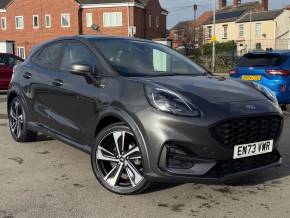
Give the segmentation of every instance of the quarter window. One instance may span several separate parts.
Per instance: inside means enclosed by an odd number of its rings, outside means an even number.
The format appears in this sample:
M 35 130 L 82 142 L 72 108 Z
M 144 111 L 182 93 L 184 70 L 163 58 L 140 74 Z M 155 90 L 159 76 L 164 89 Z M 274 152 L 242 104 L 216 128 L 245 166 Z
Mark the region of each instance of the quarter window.
M 70 27 L 70 14 L 61 14 L 61 27 Z
M 46 28 L 50 28 L 51 26 L 51 15 L 45 15 L 45 26 Z
M 124 25 L 122 23 L 122 12 L 107 12 L 109 13 L 104 13 L 103 16 L 103 26 L 106 27 L 113 27 L 120 26 Z
M 24 27 L 24 20 L 23 16 L 16 16 L 15 19 L 15 23 L 16 29 L 23 29 Z
M 22 58 L 25 59 L 25 48 L 23 47 L 17 47 L 17 55 Z
M 60 69 L 64 71 L 70 71 L 72 65 L 75 64 L 80 64 L 89 65 L 93 67 L 95 67 L 96 63 L 96 58 L 94 54 L 84 45 L 83 45 L 79 43 L 72 42 L 68 43 L 65 49 L 64 54 L 61 65 Z
M 61 53 L 63 48 L 63 46 L 61 43 L 57 43 L 55 44 L 49 45 L 42 50 L 37 56 L 32 59 L 33 62 L 38 65 L 44 68 L 49 69 L 56 69 L 58 65 L 59 61 L 61 57 Z
M 91 13 L 87 13 L 86 16 L 86 26 L 89 28 L 91 28 L 93 24 L 93 14 Z
M 2 30 L 6 30 L 7 28 L 7 22 L 6 17 L 1 17 L 1 28 Z
M 33 15 L 33 28 L 39 28 L 39 19 L 38 15 Z

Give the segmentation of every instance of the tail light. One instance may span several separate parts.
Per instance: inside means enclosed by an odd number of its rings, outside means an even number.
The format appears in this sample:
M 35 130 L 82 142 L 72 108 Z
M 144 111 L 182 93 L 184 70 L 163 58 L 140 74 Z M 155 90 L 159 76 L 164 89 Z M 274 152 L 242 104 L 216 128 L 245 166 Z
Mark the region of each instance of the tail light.
M 233 75 L 237 73 L 238 72 L 234 69 L 228 71 L 229 75 Z
M 271 75 L 284 76 L 289 76 L 289 71 L 287 70 L 266 70 L 267 73 Z

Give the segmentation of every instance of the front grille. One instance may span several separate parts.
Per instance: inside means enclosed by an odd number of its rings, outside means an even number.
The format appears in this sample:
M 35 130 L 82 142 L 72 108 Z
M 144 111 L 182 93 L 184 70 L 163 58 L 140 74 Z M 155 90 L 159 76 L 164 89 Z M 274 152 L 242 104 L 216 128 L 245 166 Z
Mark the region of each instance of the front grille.
M 274 151 L 274 152 L 266 154 L 245 158 L 233 160 L 219 161 L 207 175 L 209 177 L 220 177 L 231 174 L 240 172 L 257 168 L 271 164 L 276 162 L 280 160 L 281 157 L 278 151 Z
M 275 115 L 268 115 L 266 116 L 261 116 L 241 118 L 226 121 L 218 124 L 212 128 L 212 132 L 214 137 L 220 144 L 226 148 L 231 149 L 236 145 L 238 145 L 250 143 L 263 141 L 273 139 L 276 141 L 279 137 L 282 123 L 282 117 Z

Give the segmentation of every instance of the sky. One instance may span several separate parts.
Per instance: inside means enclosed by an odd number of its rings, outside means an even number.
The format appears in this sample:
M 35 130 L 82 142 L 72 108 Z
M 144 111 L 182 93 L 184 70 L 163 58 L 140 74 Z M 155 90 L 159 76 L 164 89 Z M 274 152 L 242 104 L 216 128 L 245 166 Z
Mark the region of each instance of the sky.
M 199 15 L 205 11 L 214 9 L 213 8 L 213 4 L 214 0 L 160 0 L 162 7 L 169 11 L 169 14 L 167 20 L 167 24 L 168 28 L 170 28 L 180 21 L 189 20 L 193 20 L 194 18 L 192 5 L 197 4 L 198 6 L 197 15 Z M 277 9 L 287 6 L 285 5 L 290 5 L 290 0 L 269 0 L 269 9 Z M 254 0 L 242 0 L 242 3 L 246 2 L 250 2 Z M 228 5 L 232 5 L 232 0 L 228 0 Z M 218 3 L 218 0 L 215 1 Z

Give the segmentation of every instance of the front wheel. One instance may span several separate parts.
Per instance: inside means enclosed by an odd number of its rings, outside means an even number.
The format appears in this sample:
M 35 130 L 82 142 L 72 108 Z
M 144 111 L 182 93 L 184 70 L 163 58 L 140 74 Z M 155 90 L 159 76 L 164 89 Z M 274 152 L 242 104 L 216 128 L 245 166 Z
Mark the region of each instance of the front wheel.
M 149 182 L 143 177 L 143 163 L 141 150 L 133 133 L 128 126 L 120 123 L 109 126 L 100 132 L 96 138 L 96 142 L 92 150 L 91 157 L 92 167 L 95 174 L 100 183 L 107 189 L 112 192 L 119 194 L 136 194 L 142 192 L 149 186 Z

